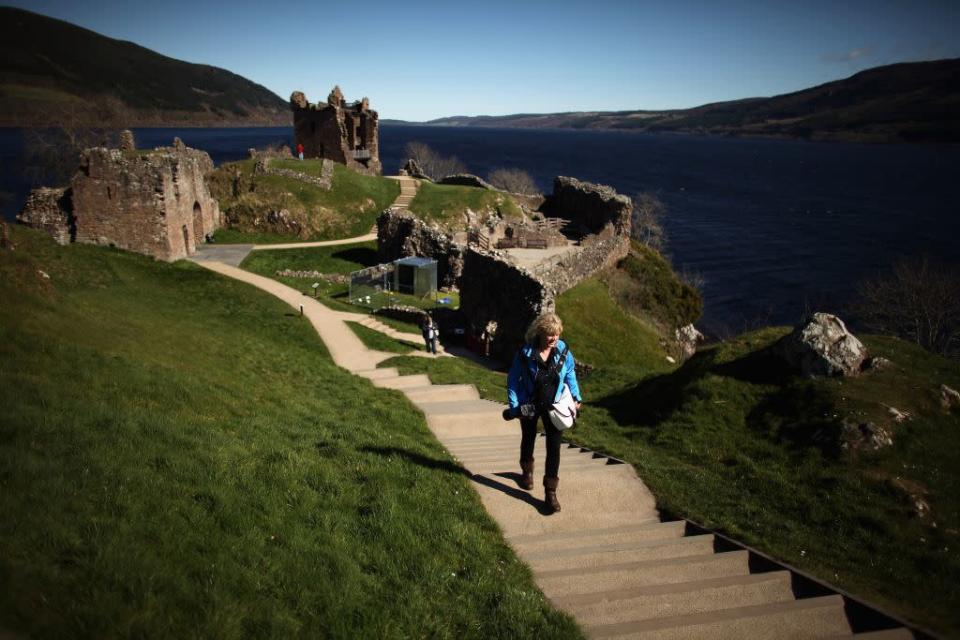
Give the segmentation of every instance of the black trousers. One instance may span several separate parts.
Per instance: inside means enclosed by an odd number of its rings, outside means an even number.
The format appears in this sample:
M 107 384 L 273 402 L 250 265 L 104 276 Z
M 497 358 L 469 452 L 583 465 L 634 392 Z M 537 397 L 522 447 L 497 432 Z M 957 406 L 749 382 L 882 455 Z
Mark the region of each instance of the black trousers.
M 521 463 L 534 460 L 534 451 L 537 435 L 537 421 L 542 420 L 546 438 L 546 459 L 544 477 L 558 478 L 558 472 L 560 460 L 561 436 L 561 431 L 555 428 L 546 414 L 531 418 L 521 418 L 520 423 L 522 432 L 520 458 Z

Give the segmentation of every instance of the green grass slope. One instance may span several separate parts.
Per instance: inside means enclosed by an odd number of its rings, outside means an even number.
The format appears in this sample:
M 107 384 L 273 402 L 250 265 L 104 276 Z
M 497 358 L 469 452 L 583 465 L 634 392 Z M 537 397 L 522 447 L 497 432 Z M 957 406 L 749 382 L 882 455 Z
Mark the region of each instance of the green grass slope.
M 81 245 L 58 247 L 35 232 L 13 228 L 14 251 L 0 249 L 0 407 L 0 629 L 34 637 L 502 637 L 577 637 L 572 621 L 547 606 L 526 569 L 514 557 L 459 470 L 427 430 L 422 417 L 399 393 L 381 390 L 335 366 L 310 326 L 273 298 L 185 262 L 166 264 L 128 253 Z
M 218 242 L 258 243 L 262 244 L 283 242 L 338 239 L 364 235 L 372 228 L 378 215 L 399 196 L 399 182 L 387 178 L 363 175 L 335 163 L 331 188 L 326 190 L 306 182 L 282 175 L 253 175 L 254 160 L 246 160 L 221 166 L 207 177 L 211 193 L 218 201 L 228 226 L 218 231 L 215 236 Z M 295 163 L 295 168 L 307 175 L 319 175 L 320 163 L 317 159 Z
M 463 229 L 467 227 L 466 220 L 467 210 L 482 216 L 498 213 L 504 218 L 519 218 L 522 214 L 521 208 L 510 194 L 481 188 L 458 185 L 442 185 L 424 181 L 409 206 L 410 211 L 426 222 L 435 222 L 450 228 Z
M 181 122 L 211 124 L 220 123 L 277 124 L 290 122 L 289 107 L 285 101 L 264 87 L 223 69 L 172 59 L 132 43 L 109 38 L 72 24 L 16 8 L 0 7 L 0 122 L 6 125 L 59 125 L 58 114 L 68 107 L 73 118 L 89 110 L 91 117 L 95 115 L 94 102 L 105 97 L 117 100 L 130 110 L 124 126 Z

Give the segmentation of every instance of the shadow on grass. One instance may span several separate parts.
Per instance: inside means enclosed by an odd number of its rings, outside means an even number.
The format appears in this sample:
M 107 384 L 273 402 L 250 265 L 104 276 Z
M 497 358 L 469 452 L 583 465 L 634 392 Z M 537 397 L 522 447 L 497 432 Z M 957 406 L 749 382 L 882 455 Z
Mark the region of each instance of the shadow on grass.
M 768 347 L 729 361 L 717 363 L 718 350 L 710 349 L 698 353 L 674 372 L 649 378 L 621 392 L 601 399 L 596 405 L 607 410 L 618 424 L 654 429 L 672 418 L 675 413 L 683 412 L 686 399 L 705 393 L 700 381 L 707 375 L 720 377 L 720 385 L 734 381 L 755 385 L 755 389 L 738 399 L 745 414 L 744 426 L 758 436 L 782 443 L 797 451 L 815 447 L 831 457 L 838 454 L 840 429 L 835 400 L 821 382 L 800 378 Z M 729 386 L 731 393 L 724 395 L 732 400 L 742 395 Z
M 331 254 L 331 257 L 346 261 L 357 263 L 363 267 L 367 267 L 375 265 L 379 263 L 376 249 L 365 247 L 353 247 L 355 248 L 345 249 Z
M 469 478 L 471 475 L 468 471 L 453 462 L 431 458 L 418 453 L 395 447 L 364 446 L 359 449 L 361 451 L 386 457 L 391 456 L 397 456 L 403 458 L 412 463 L 431 469 L 463 475 Z
M 607 410 L 616 422 L 622 425 L 635 425 L 652 427 L 672 416 L 682 405 L 687 388 L 707 374 L 713 366 L 717 350 L 708 350 L 696 354 L 676 370 L 670 373 L 651 377 L 634 386 L 617 393 L 605 397 L 595 403 L 599 407 Z

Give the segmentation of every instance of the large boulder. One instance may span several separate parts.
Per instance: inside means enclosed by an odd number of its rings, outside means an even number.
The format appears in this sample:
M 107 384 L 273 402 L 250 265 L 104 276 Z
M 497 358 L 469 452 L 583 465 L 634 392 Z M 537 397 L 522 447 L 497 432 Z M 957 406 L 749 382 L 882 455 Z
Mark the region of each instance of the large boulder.
M 856 376 L 860 372 L 867 354 L 866 348 L 854 335 L 849 332 L 841 319 L 834 315 L 823 313 L 814 313 L 791 333 L 778 342 L 775 349 L 792 368 L 804 376 Z

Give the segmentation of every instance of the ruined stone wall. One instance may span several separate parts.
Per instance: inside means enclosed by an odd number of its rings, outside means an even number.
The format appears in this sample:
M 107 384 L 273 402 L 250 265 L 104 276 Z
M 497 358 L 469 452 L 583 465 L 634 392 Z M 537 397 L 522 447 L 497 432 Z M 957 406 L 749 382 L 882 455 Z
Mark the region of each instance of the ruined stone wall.
M 590 237 L 585 241 L 583 246 L 575 251 L 562 254 L 548 262 L 537 266 L 533 271 L 534 275 L 544 282 L 546 289 L 553 295 L 559 295 L 601 270 L 612 266 L 628 255 L 630 248 L 630 236 L 614 235 L 606 238 L 596 236 Z
M 67 245 L 71 240 L 73 221 L 71 211 L 71 203 L 69 190 L 64 188 L 50 188 L 42 187 L 31 191 L 26 202 L 25 208 L 17 216 L 17 222 L 45 232 L 61 245 Z
M 107 245 L 147 254 L 163 260 L 174 260 L 192 255 L 207 235 L 219 227 L 221 218 L 218 203 L 209 195 L 203 175 L 214 167 L 208 154 L 194 150 L 169 147 L 141 154 L 103 148 L 88 149 L 82 153 L 80 168 L 71 183 L 73 213 L 76 227 L 75 241 Z
M 195 252 L 197 245 L 221 225 L 221 216 L 218 204 L 208 191 L 204 175 L 213 169 L 213 163 L 207 153 L 185 147 L 178 138 L 173 146 L 142 152 L 130 149 L 132 138 L 125 141 L 126 149 L 91 148 L 82 152 L 80 165 L 68 189 L 38 189 L 32 193 L 25 208 L 17 217 L 21 222 L 46 231 L 62 244 L 72 241 L 113 246 L 167 260 L 183 258 Z
M 327 102 L 309 103 L 302 92 L 296 91 L 291 96 L 290 103 L 293 114 L 295 142 L 303 145 L 305 157 L 329 159 L 345 165 L 358 172 L 370 175 L 380 175 L 382 171 L 379 155 L 379 128 L 377 112 L 370 109 L 367 99 L 347 105 L 338 86 L 330 92 Z M 360 152 L 361 157 L 355 157 L 355 152 Z
M 438 261 L 438 287 L 455 287 L 464 270 L 464 248 L 454 241 L 453 237 L 436 227 L 431 227 L 409 212 L 397 209 L 387 209 L 377 219 L 378 259 L 382 262 L 389 262 L 403 257 L 414 256 L 429 257 Z
M 493 322 L 496 328 L 491 345 L 491 355 L 507 362 L 524 340 L 524 335 L 529 324 L 542 313 L 554 310 L 554 297 L 542 281 L 528 271 L 516 267 L 497 251 L 486 252 L 471 248 L 466 251 L 461 287 L 460 309 L 471 325 L 468 329 L 477 335 Z
M 591 234 L 607 237 L 617 234 L 629 235 L 631 222 L 632 203 L 630 199 L 619 194 L 611 187 L 581 181 L 574 178 L 560 176 L 555 178 L 553 194 L 548 196 L 542 208 L 550 216 L 564 218 L 582 226 Z
M 555 183 L 551 214 L 579 221 L 596 232 L 584 239 L 581 246 L 558 255 L 530 270 L 514 266 L 501 252 L 470 249 L 467 253 L 461 279 L 461 309 L 475 334 L 491 324 L 497 326 L 490 353 L 503 360 L 509 360 L 523 340 L 526 329 L 539 314 L 554 310 L 556 297 L 602 269 L 613 265 L 628 254 L 630 246 L 630 220 L 631 202 L 608 187 L 581 182 L 570 178 L 558 178 Z

